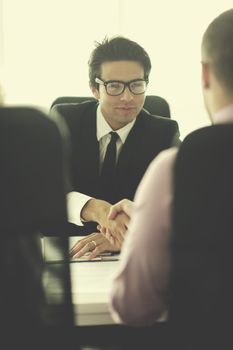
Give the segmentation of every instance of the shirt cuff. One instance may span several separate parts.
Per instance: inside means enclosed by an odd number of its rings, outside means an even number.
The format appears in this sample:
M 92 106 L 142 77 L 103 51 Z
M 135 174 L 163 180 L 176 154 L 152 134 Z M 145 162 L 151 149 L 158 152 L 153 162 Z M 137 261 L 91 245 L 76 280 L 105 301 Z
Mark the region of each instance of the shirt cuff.
M 84 219 L 83 221 L 81 217 L 81 212 L 84 206 L 92 197 L 86 195 L 78 192 L 69 192 L 66 197 L 67 205 L 67 210 L 68 222 L 72 223 L 76 225 L 83 226 Z

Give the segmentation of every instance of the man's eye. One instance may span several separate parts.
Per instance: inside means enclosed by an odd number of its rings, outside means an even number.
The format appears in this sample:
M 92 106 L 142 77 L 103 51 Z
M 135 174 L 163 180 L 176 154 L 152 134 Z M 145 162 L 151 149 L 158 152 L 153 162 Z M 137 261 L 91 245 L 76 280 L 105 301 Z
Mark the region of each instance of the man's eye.
M 143 82 L 139 81 L 137 82 L 135 82 L 131 83 L 131 88 L 139 88 L 143 86 Z
M 111 89 L 117 89 L 121 88 L 121 84 L 117 83 L 111 83 L 107 86 Z

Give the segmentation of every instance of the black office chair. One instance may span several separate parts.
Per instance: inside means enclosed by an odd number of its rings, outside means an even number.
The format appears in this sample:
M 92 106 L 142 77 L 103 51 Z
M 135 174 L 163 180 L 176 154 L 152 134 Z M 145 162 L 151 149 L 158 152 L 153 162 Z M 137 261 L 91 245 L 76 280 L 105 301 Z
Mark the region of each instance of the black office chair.
M 159 96 L 152 95 L 148 95 L 145 100 L 144 107 L 144 108 L 152 114 L 169 118 L 171 117 L 170 112 L 170 108 L 168 102 L 163 98 Z M 86 101 L 95 101 L 97 100 L 93 97 L 88 97 L 68 96 L 62 96 L 55 99 L 51 106 L 51 109 L 54 105 L 58 104 L 65 103 L 78 103 Z
M 66 162 L 68 149 L 67 131 L 63 120 L 56 116 L 51 119 L 38 110 L 31 108 L 17 107 L 0 108 L 0 169 L 0 273 L 1 278 L 0 297 L 0 325 L 1 331 L 0 348 L 12 349 L 18 347 L 25 349 L 49 348 L 67 341 L 73 326 L 73 313 L 71 301 L 68 261 L 68 245 L 65 229 L 67 220 L 65 195 L 66 191 L 66 183 L 65 179 L 68 175 Z M 45 264 L 41 252 L 41 236 L 45 234 L 53 234 L 58 236 L 55 249 L 60 252 L 61 260 L 60 264 Z M 55 284 L 58 294 L 53 293 Z
M 170 318 L 175 334 L 187 344 L 186 349 L 224 349 L 233 347 L 232 327 L 233 297 L 232 277 L 233 271 L 233 256 L 232 252 L 233 240 L 233 160 L 233 125 L 226 124 L 207 127 L 195 131 L 185 138 L 180 147 L 174 169 L 174 187 L 173 218 L 172 222 L 173 232 L 171 245 L 172 255 L 171 263 L 172 269 L 171 273 Z

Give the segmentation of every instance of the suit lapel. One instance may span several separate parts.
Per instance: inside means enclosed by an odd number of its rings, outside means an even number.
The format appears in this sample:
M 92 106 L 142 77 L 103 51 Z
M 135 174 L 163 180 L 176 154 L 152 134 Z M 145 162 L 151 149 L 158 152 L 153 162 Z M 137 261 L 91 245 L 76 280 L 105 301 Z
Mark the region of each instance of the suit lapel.
M 137 119 L 126 140 L 124 144 L 121 152 L 119 156 L 117 167 L 118 168 L 118 172 L 121 172 L 121 169 L 129 168 L 131 164 L 135 163 L 136 159 L 138 164 L 138 155 L 140 154 L 140 150 L 142 146 L 142 142 L 144 137 L 144 125 L 142 115 L 140 114 L 137 118 Z

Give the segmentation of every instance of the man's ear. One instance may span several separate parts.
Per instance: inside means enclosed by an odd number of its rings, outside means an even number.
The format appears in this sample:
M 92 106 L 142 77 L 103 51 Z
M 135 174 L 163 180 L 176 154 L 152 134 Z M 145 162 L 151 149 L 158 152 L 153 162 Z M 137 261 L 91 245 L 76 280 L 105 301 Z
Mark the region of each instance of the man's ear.
M 94 96 L 98 101 L 100 97 L 99 90 L 95 87 L 97 86 L 90 85 L 90 88 Z
M 210 84 L 210 68 L 209 63 L 201 62 L 202 66 L 202 82 L 203 88 L 208 89 Z

